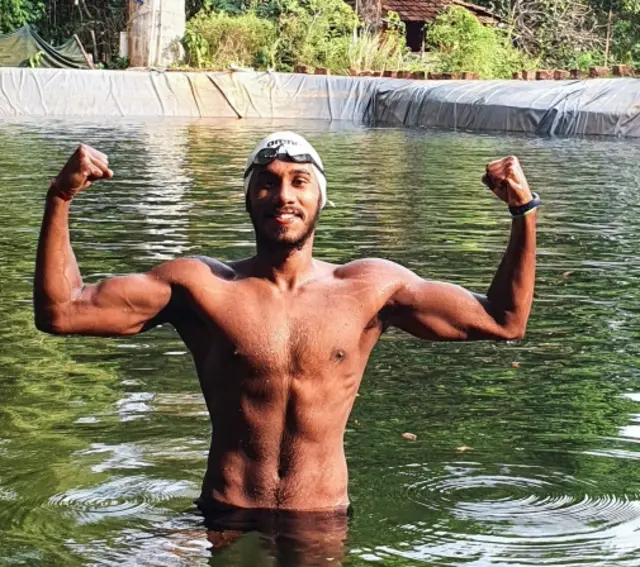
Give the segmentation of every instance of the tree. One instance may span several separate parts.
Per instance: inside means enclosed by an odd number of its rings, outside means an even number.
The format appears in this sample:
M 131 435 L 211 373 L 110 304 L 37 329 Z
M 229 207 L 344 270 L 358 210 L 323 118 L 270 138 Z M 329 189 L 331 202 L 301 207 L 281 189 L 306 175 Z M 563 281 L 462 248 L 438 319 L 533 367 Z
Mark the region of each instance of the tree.
M 0 0 L 0 33 L 9 33 L 26 25 L 36 21 L 44 15 L 45 9 L 44 3 L 40 0 Z

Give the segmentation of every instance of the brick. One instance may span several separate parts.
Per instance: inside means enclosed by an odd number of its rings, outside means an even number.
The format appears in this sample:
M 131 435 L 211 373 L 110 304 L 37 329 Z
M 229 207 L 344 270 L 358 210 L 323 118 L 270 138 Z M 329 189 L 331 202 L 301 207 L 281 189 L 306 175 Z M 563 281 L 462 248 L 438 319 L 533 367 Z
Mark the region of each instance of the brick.
M 574 69 L 570 70 L 570 78 L 574 80 L 581 80 L 585 78 L 586 78 L 587 74 L 581 70 L 579 69 Z
M 429 80 L 442 80 L 443 78 L 443 74 L 441 73 L 437 73 L 429 72 L 428 75 L 427 74 Z
M 608 77 L 609 75 L 609 68 L 605 67 L 593 67 L 589 69 L 589 77 L 594 78 L 604 77 Z
M 405 79 L 410 77 L 410 73 L 407 71 L 403 70 L 399 70 L 397 73 L 397 77 L 400 78 Z
M 522 76 L 521 72 L 513 72 L 512 75 L 512 79 L 515 80 L 521 80 L 522 78 Z
M 634 73 L 636 77 L 640 77 L 640 67 L 635 69 L 634 68 Z
M 300 73 L 305 74 L 309 72 L 309 70 L 308 66 L 304 65 L 297 65 L 295 68 L 295 73 Z
M 442 79 L 445 80 L 456 80 L 458 77 L 457 73 L 442 73 Z
M 554 79 L 557 80 L 567 80 L 571 77 L 569 71 L 563 70 L 555 70 L 554 73 Z
M 535 80 L 536 76 L 536 72 L 535 71 L 527 70 L 523 70 L 521 73 L 521 78 L 528 81 L 531 80 Z
M 316 68 L 315 70 L 315 74 L 318 75 L 328 75 L 329 73 L 328 69 L 324 68 Z
M 628 77 L 633 76 L 633 67 L 630 65 L 615 65 L 612 67 L 613 75 L 617 77 Z
M 535 79 L 538 80 L 552 80 L 554 77 L 554 72 L 551 70 L 537 70 L 535 73 Z
M 479 74 L 474 72 L 463 72 L 460 74 L 460 78 L 464 80 L 479 80 Z
M 415 80 L 425 80 L 425 72 L 423 71 L 415 71 L 414 73 L 413 71 L 411 78 Z

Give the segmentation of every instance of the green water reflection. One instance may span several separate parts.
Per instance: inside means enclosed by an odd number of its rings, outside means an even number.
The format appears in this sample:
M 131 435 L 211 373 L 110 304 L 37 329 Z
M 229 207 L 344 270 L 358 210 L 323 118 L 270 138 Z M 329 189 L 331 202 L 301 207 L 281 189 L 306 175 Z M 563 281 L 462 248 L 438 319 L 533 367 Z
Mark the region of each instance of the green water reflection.
M 580 565 L 606 561 L 622 566 L 640 566 L 640 290 L 639 147 L 629 142 L 514 138 L 398 130 L 375 130 L 343 125 L 242 122 L 39 122 L 4 123 L 0 129 L 0 317 L 0 565 L 273 565 L 268 549 L 254 533 L 213 555 L 191 502 L 198 492 L 208 446 L 209 423 L 189 356 L 173 331 L 167 327 L 126 340 L 64 339 L 41 335 L 32 327 L 31 286 L 36 240 L 47 182 L 79 140 L 108 152 L 117 178 L 83 195 L 73 207 L 73 242 L 87 282 L 110 274 L 144 270 L 165 259 L 188 254 L 207 254 L 227 261 L 252 253 L 252 230 L 244 209 L 240 178 L 246 154 L 260 136 L 276 128 L 293 127 L 309 137 L 325 160 L 331 199 L 338 205 L 322 214 L 316 255 L 334 261 L 377 255 L 398 261 L 427 277 L 455 281 L 477 291 L 485 291 L 507 240 L 509 221 L 502 207 L 478 183 L 486 161 L 512 153 L 521 157 L 531 182 L 546 202 L 539 221 L 539 274 L 533 313 L 526 339 L 518 344 L 430 344 L 393 332 L 383 338 L 371 359 L 346 435 L 354 510 L 343 562 L 348 565 Z M 405 431 L 418 435 L 414 442 L 400 437 Z

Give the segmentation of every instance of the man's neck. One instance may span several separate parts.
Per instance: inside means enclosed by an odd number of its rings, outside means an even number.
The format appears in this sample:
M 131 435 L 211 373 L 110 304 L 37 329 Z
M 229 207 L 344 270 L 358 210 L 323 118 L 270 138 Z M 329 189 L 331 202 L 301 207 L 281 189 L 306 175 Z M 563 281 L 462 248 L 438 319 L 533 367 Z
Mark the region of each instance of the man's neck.
M 313 244 L 313 234 L 306 241 L 301 248 L 281 248 L 271 247 L 267 248 L 259 246 L 253 262 L 256 275 L 263 277 L 273 282 L 280 290 L 292 290 L 306 283 L 311 277 L 314 266 L 314 262 L 312 254 Z

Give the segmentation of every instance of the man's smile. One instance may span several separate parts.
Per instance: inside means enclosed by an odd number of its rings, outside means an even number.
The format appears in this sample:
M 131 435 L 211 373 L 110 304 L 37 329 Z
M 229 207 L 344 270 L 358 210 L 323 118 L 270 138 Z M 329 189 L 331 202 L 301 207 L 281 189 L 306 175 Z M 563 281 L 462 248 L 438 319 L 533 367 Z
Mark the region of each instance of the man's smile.
M 272 219 L 277 223 L 281 225 L 287 225 L 292 224 L 295 220 L 303 218 L 301 217 L 303 216 L 296 211 L 292 209 L 281 209 L 267 215 L 267 219 Z

